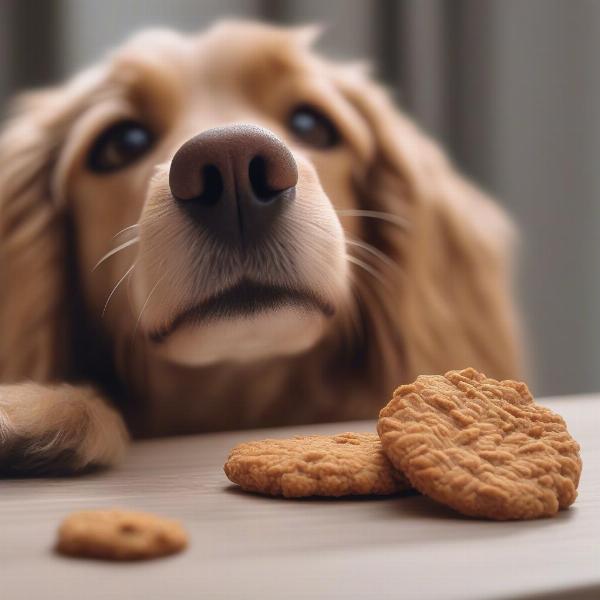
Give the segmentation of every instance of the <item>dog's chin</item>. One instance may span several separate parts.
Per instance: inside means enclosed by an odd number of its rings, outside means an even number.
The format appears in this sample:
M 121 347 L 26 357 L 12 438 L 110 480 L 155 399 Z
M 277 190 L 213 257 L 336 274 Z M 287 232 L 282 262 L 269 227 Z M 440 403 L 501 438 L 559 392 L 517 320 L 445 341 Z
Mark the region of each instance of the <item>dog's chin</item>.
M 178 364 L 197 367 L 226 362 L 248 363 L 299 354 L 313 348 L 322 337 L 326 327 L 327 318 L 322 312 L 308 307 L 285 306 L 276 309 L 246 316 L 231 316 L 199 323 L 191 323 L 183 325 L 163 339 L 154 343 L 155 351 L 168 360 Z

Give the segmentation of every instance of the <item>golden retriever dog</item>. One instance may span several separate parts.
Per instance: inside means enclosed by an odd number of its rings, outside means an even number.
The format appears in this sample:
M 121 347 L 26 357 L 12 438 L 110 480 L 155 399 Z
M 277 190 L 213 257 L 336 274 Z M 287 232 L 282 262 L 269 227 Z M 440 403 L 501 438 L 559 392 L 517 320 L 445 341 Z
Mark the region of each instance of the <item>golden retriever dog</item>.
M 151 436 L 374 417 L 395 386 L 420 374 L 473 366 L 498 379 L 518 375 L 520 359 L 510 284 L 511 223 L 488 197 L 458 174 L 442 152 L 357 65 L 334 64 L 312 51 L 315 28 L 280 28 L 257 23 L 225 22 L 195 37 L 164 30 L 142 32 L 103 62 L 60 86 L 26 94 L 18 100 L 0 139 L 0 468 L 12 473 L 72 472 L 116 462 L 124 453 L 130 435 Z

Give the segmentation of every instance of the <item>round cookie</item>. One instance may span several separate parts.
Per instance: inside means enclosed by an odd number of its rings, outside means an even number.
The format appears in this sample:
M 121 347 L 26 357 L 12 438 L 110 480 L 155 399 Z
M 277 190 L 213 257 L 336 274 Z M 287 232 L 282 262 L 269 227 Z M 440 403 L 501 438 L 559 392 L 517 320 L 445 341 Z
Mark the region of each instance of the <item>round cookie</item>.
M 270 439 L 240 444 L 233 449 L 224 468 L 227 477 L 245 490 L 269 495 L 289 497 L 364 495 L 387 495 L 410 489 L 408 483 L 401 473 L 396 472 L 384 454 L 377 434 L 344 433 L 336 436 L 298 436 L 292 439 Z
M 380 413 L 378 431 L 386 454 L 396 468 L 401 470 L 418 491 L 467 515 L 501 520 L 534 518 L 551 516 L 574 502 L 582 466 L 579 454 L 579 446 L 569 434 L 562 418 L 550 410 L 534 403 L 526 384 L 514 381 L 496 381 L 470 368 L 462 371 L 451 371 L 442 376 L 419 376 L 415 382 L 398 388 L 389 404 Z
M 113 509 L 111 510 L 92 510 L 77 512 L 70 515 L 63 521 L 59 529 L 56 550 L 61 553 L 72 556 L 116 560 L 134 560 L 155 558 L 175 553 L 184 549 L 188 542 L 186 533 L 178 522 L 166 519 L 148 513 Z

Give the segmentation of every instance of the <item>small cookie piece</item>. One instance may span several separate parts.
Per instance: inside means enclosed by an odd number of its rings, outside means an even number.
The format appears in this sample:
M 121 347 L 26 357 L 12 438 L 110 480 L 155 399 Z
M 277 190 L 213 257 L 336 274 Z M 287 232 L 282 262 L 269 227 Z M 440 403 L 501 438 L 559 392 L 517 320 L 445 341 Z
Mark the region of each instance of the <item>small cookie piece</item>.
M 550 410 L 535 403 L 526 385 L 515 381 L 496 381 L 471 368 L 461 371 L 451 371 L 442 376 L 419 376 L 415 382 L 398 388 L 389 404 L 380 412 L 378 430 L 384 450 L 394 466 L 403 471 L 415 488 L 434 499 L 467 515 L 500 520 L 537 518 L 551 516 L 574 503 L 582 465 L 579 454 L 579 446 L 569 434 L 562 418 Z
M 152 514 L 135 511 L 113 509 L 109 510 L 90 510 L 73 513 L 64 520 L 59 529 L 56 550 L 63 554 L 71 556 L 117 560 L 132 560 L 149 559 L 169 555 L 183 550 L 187 545 L 188 541 L 186 533 L 178 522 L 162 518 Z
M 270 495 L 288 497 L 366 495 L 387 495 L 410 489 L 408 483 L 401 473 L 395 471 L 383 452 L 377 434 L 344 433 L 336 436 L 298 436 L 292 439 L 270 439 L 239 444 L 233 449 L 224 468 L 227 477 L 245 490 Z

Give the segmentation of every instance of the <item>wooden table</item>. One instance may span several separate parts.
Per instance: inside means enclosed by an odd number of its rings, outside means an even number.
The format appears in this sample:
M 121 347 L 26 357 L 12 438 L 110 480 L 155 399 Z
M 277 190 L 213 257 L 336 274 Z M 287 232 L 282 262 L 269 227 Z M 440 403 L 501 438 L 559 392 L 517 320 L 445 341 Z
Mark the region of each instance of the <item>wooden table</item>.
M 579 497 L 573 508 L 552 519 L 524 522 L 487 522 L 463 518 L 421 496 L 374 499 L 312 500 L 297 501 L 273 499 L 244 494 L 229 484 L 221 469 L 229 449 L 239 441 L 309 432 L 373 431 L 373 423 L 365 422 L 197 436 L 136 443 L 121 468 L 77 479 L 0 480 L 0 600 L 115 599 L 246 598 L 252 599 L 333 598 L 481 599 L 486 598 L 600 598 L 600 395 L 550 399 L 543 402 L 564 416 L 574 437 L 582 444 L 584 468 Z M 62 558 L 51 552 L 55 532 L 60 520 L 72 510 L 116 506 L 149 510 L 182 520 L 191 535 L 191 547 L 181 555 L 145 563 L 119 564 Z

